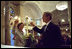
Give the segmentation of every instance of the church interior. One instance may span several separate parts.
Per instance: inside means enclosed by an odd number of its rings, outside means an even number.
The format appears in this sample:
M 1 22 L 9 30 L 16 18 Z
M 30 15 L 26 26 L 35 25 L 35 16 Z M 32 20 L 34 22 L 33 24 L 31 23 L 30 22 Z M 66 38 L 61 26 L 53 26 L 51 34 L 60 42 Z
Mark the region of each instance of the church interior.
M 38 37 L 40 39 L 41 34 L 37 33 L 35 34 L 33 30 L 32 32 L 32 28 L 33 28 L 30 24 L 30 22 L 34 21 L 35 25 L 40 28 L 43 28 L 41 27 L 45 24 L 42 19 L 43 13 L 43 12 L 47 11 L 52 13 L 52 22 L 60 27 L 61 32 L 61 36 L 62 35 L 65 42 L 64 43 L 62 46 L 64 46 L 64 48 L 71 48 L 71 1 L 1 1 L 1 48 L 29 48 L 27 47 L 23 47 L 15 46 L 14 40 L 13 39 L 14 35 L 12 33 L 12 29 L 14 25 L 14 22 L 17 18 L 19 21 L 19 23 L 22 22 L 24 23 L 24 28 L 23 32 L 24 30 L 24 35 L 28 36 L 28 35 L 32 34 L 33 38 L 36 36 L 36 38 L 35 38 L 38 43 Z

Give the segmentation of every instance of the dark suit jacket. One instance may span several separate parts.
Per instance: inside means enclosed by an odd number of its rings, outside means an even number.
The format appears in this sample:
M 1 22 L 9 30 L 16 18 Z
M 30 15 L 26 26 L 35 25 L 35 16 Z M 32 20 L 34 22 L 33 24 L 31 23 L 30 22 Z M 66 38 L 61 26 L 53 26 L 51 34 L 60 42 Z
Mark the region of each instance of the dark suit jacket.
M 43 42 L 43 48 L 55 48 L 59 47 L 60 44 L 61 46 L 61 38 L 62 40 L 60 28 L 56 25 L 50 22 L 46 29 L 46 31 L 44 31 L 44 28 L 45 26 L 42 27 L 42 29 L 40 29 L 35 26 L 33 29 L 35 31 L 42 34 L 43 36 L 41 41 Z

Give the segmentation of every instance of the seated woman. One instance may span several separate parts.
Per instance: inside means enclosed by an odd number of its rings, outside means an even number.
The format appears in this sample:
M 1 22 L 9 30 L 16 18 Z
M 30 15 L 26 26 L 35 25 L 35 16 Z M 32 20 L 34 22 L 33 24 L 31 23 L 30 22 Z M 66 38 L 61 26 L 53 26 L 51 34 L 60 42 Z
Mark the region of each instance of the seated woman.
M 23 29 L 24 25 L 23 23 L 19 23 L 18 25 L 18 21 L 17 19 L 14 23 L 13 32 L 12 32 L 14 35 L 15 42 L 15 46 L 25 46 L 25 42 L 23 38 L 24 36 L 22 29 Z

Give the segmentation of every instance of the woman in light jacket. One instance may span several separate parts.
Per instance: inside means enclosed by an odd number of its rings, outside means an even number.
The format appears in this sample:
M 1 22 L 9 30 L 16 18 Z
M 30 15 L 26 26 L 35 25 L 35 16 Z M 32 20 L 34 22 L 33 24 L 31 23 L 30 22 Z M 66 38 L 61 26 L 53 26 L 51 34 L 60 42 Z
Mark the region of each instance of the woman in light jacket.
M 25 46 L 25 42 L 23 38 L 24 36 L 24 34 L 22 30 L 24 26 L 24 24 L 23 23 L 19 23 L 18 25 L 18 21 L 17 19 L 14 23 L 13 32 L 12 33 L 14 34 L 15 46 Z

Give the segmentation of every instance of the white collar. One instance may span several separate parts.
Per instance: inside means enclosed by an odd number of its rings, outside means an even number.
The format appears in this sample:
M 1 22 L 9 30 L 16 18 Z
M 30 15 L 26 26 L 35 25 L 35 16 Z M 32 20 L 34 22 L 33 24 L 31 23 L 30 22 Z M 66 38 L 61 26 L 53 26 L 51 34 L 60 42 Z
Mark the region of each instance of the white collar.
M 46 22 L 47 27 L 51 21 L 51 20 L 47 23 Z

